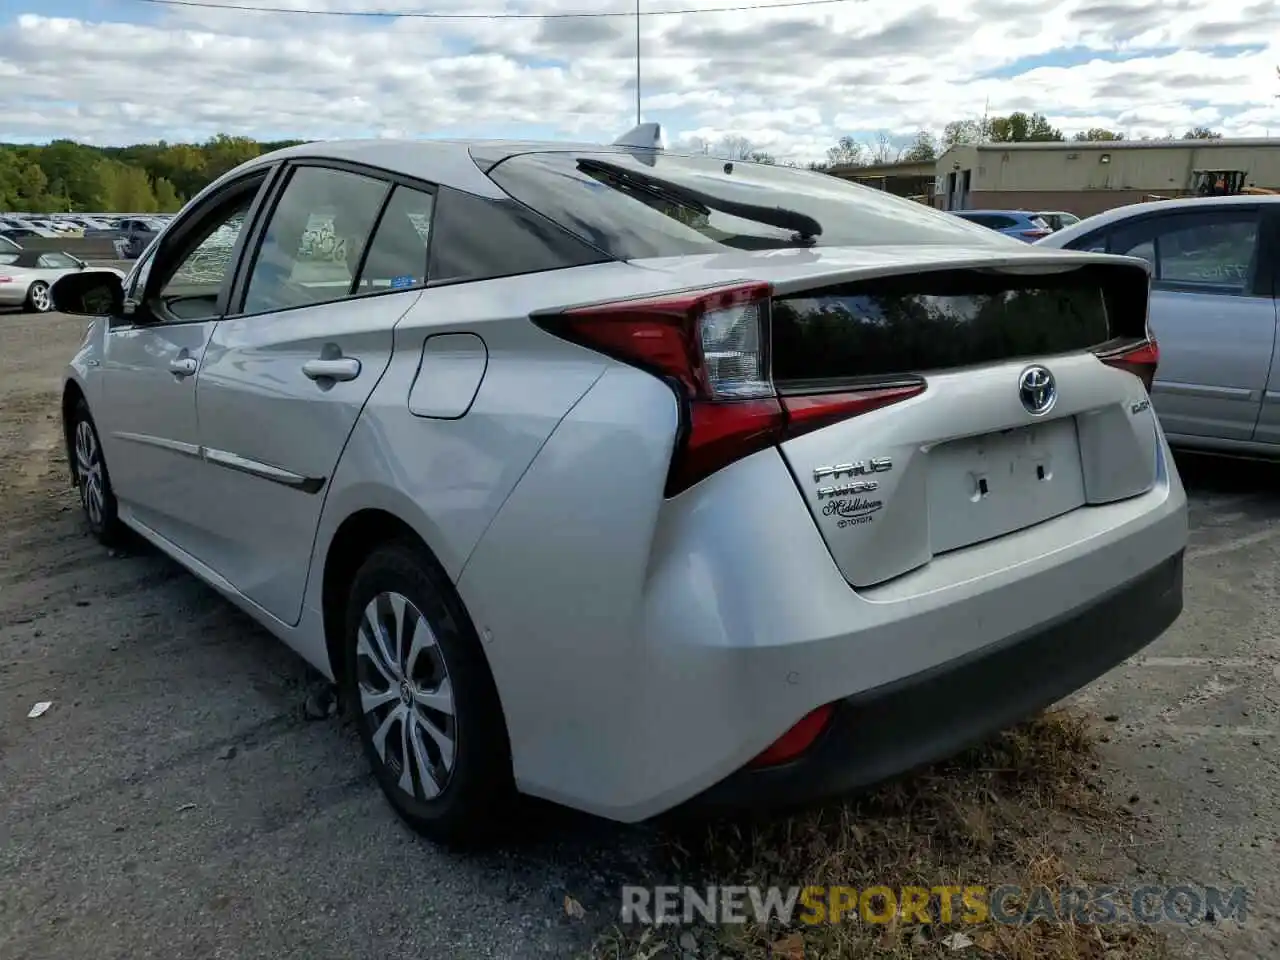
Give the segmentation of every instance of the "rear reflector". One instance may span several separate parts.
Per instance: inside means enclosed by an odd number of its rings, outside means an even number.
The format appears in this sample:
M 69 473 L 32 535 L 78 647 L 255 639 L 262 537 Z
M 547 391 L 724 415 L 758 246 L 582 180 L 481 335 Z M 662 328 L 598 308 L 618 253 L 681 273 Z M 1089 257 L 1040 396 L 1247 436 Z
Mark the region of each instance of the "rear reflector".
M 779 397 L 769 376 L 771 285 L 754 283 L 726 288 L 697 290 L 660 298 L 632 300 L 533 316 L 534 322 L 551 333 L 657 375 L 673 386 L 682 408 L 682 434 L 673 457 L 665 491 L 669 498 L 735 461 L 809 431 L 915 396 L 926 388 L 923 379 L 889 385 L 872 384 L 862 389 Z
M 750 762 L 747 766 L 754 768 L 777 766 L 794 760 L 808 750 L 827 727 L 834 712 L 832 705 L 826 704 L 807 714 L 778 739 Z
M 1097 354 L 1102 362 L 1137 376 L 1142 382 L 1147 392 L 1151 391 L 1159 359 L 1158 343 L 1153 339 L 1148 338 L 1112 351 Z

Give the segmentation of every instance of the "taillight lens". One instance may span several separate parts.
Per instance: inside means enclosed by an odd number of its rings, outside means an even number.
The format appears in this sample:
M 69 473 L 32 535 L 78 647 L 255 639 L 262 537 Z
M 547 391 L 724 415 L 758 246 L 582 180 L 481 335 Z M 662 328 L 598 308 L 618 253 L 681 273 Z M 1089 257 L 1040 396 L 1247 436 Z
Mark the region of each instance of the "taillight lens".
M 1158 343 L 1154 339 L 1148 338 L 1105 353 L 1098 353 L 1099 357 L 1104 363 L 1135 375 L 1142 381 L 1147 392 L 1151 391 L 1159 359 Z
M 673 496 L 734 461 L 790 438 L 921 393 L 925 387 L 923 381 L 838 392 L 779 396 L 769 374 L 771 286 L 765 282 L 709 290 L 705 289 L 655 298 L 618 302 L 534 316 L 534 321 L 548 332 L 646 370 L 669 381 L 681 402 L 684 428 L 667 477 L 666 496 Z
M 1033 240 L 1042 238 L 1051 235 L 1053 231 L 1046 229 L 1033 229 L 1031 230 L 1026 230 L 1021 232 L 1021 236 Z

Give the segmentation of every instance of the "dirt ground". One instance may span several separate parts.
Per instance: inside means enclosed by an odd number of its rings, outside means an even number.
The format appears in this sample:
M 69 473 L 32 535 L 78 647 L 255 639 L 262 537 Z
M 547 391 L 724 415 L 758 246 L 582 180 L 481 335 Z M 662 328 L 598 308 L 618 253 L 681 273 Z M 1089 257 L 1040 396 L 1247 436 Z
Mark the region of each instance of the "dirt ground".
M 84 330 L 83 320 L 0 313 L 0 958 L 180 958 L 548 957 L 584 951 L 617 910 L 619 885 L 661 871 L 664 844 L 652 827 L 624 828 L 530 804 L 528 844 L 488 855 L 452 856 L 416 839 L 398 824 L 368 775 L 351 729 L 338 720 L 308 721 L 302 704 L 318 680 L 297 658 L 176 565 L 144 548 L 108 553 L 85 534 L 59 445 L 56 395 L 61 370 Z M 1275 860 L 1280 808 L 1280 619 L 1276 615 L 1280 553 L 1280 468 L 1180 457 L 1193 502 L 1184 616 L 1159 642 L 1076 697 L 1101 734 L 1098 775 L 1121 816 L 1122 827 L 1042 837 L 1076 860 L 1119 873 L 1115 882 L 1247 886 L 1252 893 L 1246 922 L 1173 930 L 1168 937 L 1174 956 L 1252 958 L 1280 955 L 1280 868 Z M 565 911 L 566 895 L 585 905 L 585 920 Z M 27 719 L 32 704 L 48 700 L 53 706 L 38 719 Z M 1129 955 L 1112 946 L 1105 960 Z

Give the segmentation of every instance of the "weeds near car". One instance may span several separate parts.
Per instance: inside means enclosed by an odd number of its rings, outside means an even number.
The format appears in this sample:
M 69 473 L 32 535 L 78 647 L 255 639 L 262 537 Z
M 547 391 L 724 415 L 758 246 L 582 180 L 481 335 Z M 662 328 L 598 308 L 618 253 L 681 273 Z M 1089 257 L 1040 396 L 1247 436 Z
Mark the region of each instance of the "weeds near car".
M 1093 739 L 1085 718 L 1055 710 L 1010 731 L 989 744 L 848 803 L 763 822 L 717 823 L 668 836 L 670 875 L 650 882 L 704 887 L 709 883 L 767 887 L 839 886 L 866 889 L 1011 884 L 1057 890 L 1066 885 L 1114 879 L 1089 876 L 1087 868 L 1069 863 L 1068 837 L 1119 837 L 1125 814 L 1107 799 L 1094 774 Z M 786 927 L 776 920 L 716 925 L 617 926 L 597 940 L 590 955 L 595 960 L 683 960 L 688 957 L 752 960 L 829 960 L 851 958 L 1001 957 L 1010 960 L 1105 960 L 1167 957 L 1165 937 L 1152 927 L 1112 924 L 959 922 L 960 909 L 945 924 L 934 903 L 930 922 L 865 922 L 855 909 L 839 923 L 802 924 L 797 913 Z

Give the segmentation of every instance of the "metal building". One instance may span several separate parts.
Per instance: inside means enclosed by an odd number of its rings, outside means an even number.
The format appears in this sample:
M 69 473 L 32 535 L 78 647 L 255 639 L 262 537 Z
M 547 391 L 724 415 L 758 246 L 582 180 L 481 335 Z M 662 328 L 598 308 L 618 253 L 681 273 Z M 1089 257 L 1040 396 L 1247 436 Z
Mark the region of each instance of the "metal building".
M 933 205 L 943 209 L 1007 209 L 1062 210 L 1084 217 L 1121 205 L 1152 199 L 1194 195 L 1202 188 L 1239 192 L 1280 190 L 1280 139 L 1199 140 L 995 143 L 956 146 L 945 151 L 937 161 Z

